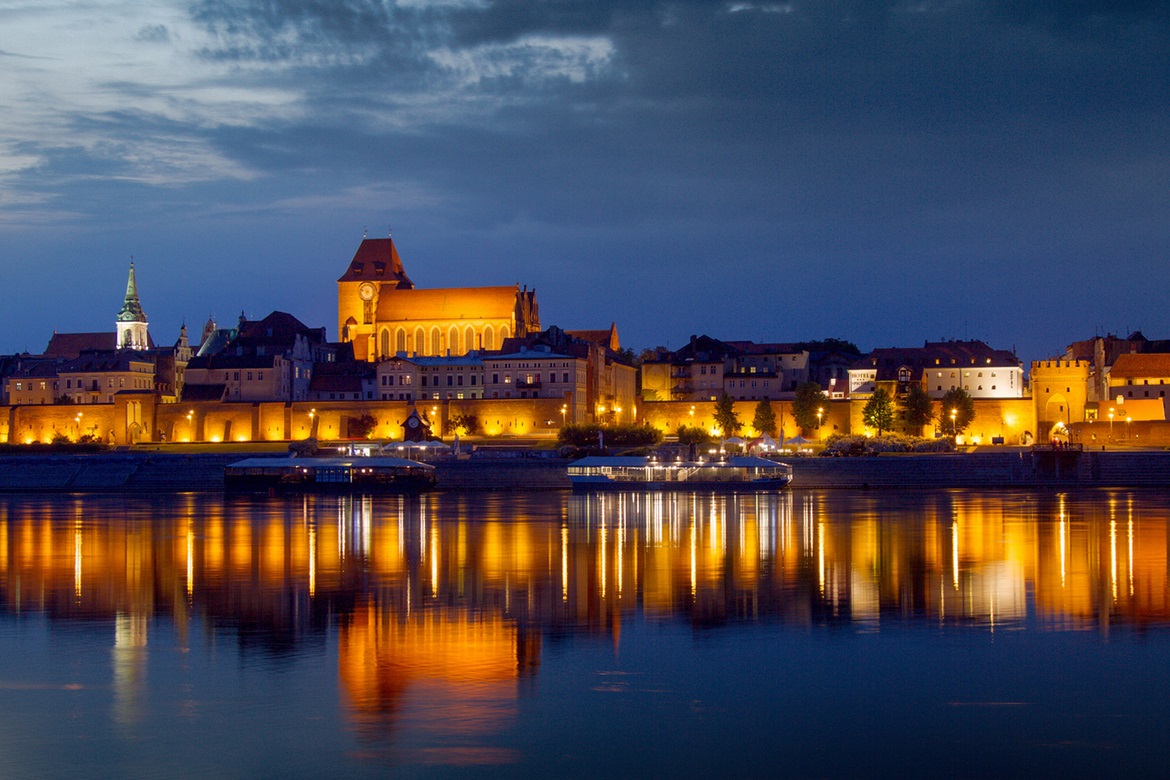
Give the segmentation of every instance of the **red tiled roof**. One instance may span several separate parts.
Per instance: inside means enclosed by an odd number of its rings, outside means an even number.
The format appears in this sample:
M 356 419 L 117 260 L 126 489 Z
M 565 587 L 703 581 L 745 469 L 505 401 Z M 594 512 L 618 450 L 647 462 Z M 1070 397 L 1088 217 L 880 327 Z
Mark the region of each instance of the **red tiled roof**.
M 565 333 L 570 336 L 579 339 L 605 347 L 614 351 L 620 350 L 620 342 L 615 324 L 611 323 L 611 326 L 607 329 L 581 330 L 566 330 Z
M 377 239 L 366 238 L 362 242 L 345 273 L 338 281 L 365 281 L 395 283 L 399 288 L 410 289 L 414 286 L 406 274 L 396 248 L 391 238 Z
M 1170 354 L 1160 353 L 1138 353 L 1136 354 L 1125 354 L 1118 356 L 1109 373 L 1111 379 L 1154 378 L 1170 378 Z
M 384 291 L 379 298 L 377 316 L 380 322 L 415 320 L 486 320 L 511 319 L 516 312 L 519 289 L 514 286 L 489 287 L 424 289 L 403 289 Z
M 116 333 L 111 331 L 96 333 L 54 333 L 44 352 L 45 357 L 58 357 L 70 359 L 76 358 L 84 351 L 113 351 L 116 347 Z

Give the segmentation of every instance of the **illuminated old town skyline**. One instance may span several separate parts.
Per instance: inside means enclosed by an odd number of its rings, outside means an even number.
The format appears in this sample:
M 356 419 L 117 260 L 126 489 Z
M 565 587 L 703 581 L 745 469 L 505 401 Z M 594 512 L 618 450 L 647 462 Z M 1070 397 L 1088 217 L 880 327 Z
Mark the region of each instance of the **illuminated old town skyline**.
M 1168 332 L 1161 292 L 1167 284 L 1167 98 L 1170 13 L 1161 3 L 857 2 L 614 3 L 406 2 L 269 3 L 174 0 L 150 5 L 103 0 L 85 7 L 48 3 L 0 8 L 1 101 L 7 118 L 0 130 L 0 264 L 11 299 L 37 305 L 0 310 L 0 353 L 37 352 L 51 331 L 84 332 L 106 325 L 104 291 L 132 255 L 149 281 L 155 333 L 176 334 L 180 324 L 290 310 L 312 325 L 333 323 L 333 303 L 321 295 L 360 236 L 394 233 L 415 260 L 411 278 L 422 287 L 529 284 L 563 324 L 614 319 L 631 347 L 680 346 L 692 332 L 769 342 L 836 336 L 870 348 L 974 337 L 1034 360 L 1057 353 L 1067 340 L 1105 333 Z

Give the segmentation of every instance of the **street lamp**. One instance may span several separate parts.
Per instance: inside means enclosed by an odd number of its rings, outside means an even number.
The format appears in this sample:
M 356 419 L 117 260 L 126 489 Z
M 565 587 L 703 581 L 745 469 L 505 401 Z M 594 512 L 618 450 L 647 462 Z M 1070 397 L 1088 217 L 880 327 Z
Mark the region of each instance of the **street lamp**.
M 950 413 L 950 417 L 952 424 L 952 433 L 957 445 L 957 409 L 952 408 Z
M 816 426 L 820 429 L 823 415 L 823 407 L 818 407 L 816 414 L 818 422 Z
M 1113 421 L 1115 414 L 1115 409 L 1111 407 L 1108 412 L 1108 416 L 1110 423 L 1110 440 L 1112 443 L 1113 437 Z
M 562 417 L 562 427 L 565 427 L 567 419 L 567 404 L 563 404 L 560 410 Z
M 1127 415 L 1125 420 L 1127 425 L 1126 430 L 1126 437 L 1128 441 L 1130 434 L 1130 424 L 1132 420 L 1131 416 Z

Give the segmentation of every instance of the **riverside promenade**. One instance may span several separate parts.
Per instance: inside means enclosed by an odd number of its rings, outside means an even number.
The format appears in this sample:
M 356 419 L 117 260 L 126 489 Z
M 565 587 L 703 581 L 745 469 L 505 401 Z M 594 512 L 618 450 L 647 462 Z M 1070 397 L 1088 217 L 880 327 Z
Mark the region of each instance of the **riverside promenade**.
M 1029 450 L 986 449 L 968 453 L 899 455 L 853 458 L 795 458 L 789 461 L 794 470 L 793 488 L 834 489 L 921 489 L 990 487 L 1003 488 L 1170 488 L 1170 452 L 1129 450 L 1033 453 Z M 247 455 L 241 452 L 184 454 L 134 450 L 92 454 L 25 454 L 0 456 L 0 492 L 173 492 L 222 490 L 224 466 Z M 536 457 L 441 460 L 435 462 L 439 490 L 556 490 L 569 488 L 565 460 Z

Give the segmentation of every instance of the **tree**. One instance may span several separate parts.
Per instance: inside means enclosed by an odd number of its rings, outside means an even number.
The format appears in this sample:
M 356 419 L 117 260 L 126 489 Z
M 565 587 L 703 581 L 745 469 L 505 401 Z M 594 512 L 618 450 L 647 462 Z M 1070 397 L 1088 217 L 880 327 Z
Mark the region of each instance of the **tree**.
M 797 386 L 792 407 L 793 416 L 798 426 L 805 430 L 810 430 L 818 424 L 818 410 L 822 411 L 821 419 L 828 415 L 829 399 L 817 382 L 809 382 Z
M 720 428 L 724 437 L 735 436 L 742 426 L 734 410 L 734 401 L 725 391 L 716 402 L 713 416 L 716 423 Z
M 952 433 L 956 434 L 964 432 L 973 420 L 975 415 L 974 401 L 969 394 L 961 388 L 956 387 L 948 391 L 941 400 L 941 408 L 939 416 L 940 427 L 943 427 L 944 422 L 950 422 L 952 411 L 955 412 L 953 429 Z
M 892 428 L 894 420 L 894 404 L 888 392 L 879 386 L 874 392 L 863 408 L 862 419 L 865 425 L 877 429 L 879 437 L 884 431 Z
M 349 419 L 349 435 L 354 438 L 368 438 L 377 425 L 377 420 L 371 415 L 365 414 L 360 417 Z
M 452 416 L 449 421 L 450 428 L 457 433 L 461 431 L 463 435 L 473 435 L 477 433 L 479 429 L 479 421 L 477 415 L 473 414 L 461 414 Z
M 774 437 L 776 435 L 777 425 L 776 417 L 769 401 L 765 399 L 760 401 L 755 408 L 752 425 L 760 434 L 767 434 Z
M 907 426 L 916 430 L 919 436 L 922 432 L 922 428 L 934 419 L 933 401 L 925 390 L 919 385 L 915 384 L 910 387 L 903 404 Z

